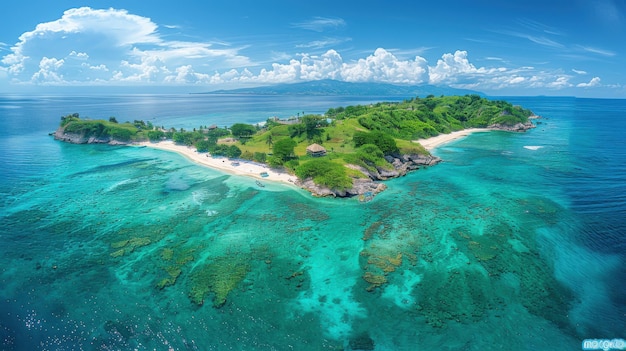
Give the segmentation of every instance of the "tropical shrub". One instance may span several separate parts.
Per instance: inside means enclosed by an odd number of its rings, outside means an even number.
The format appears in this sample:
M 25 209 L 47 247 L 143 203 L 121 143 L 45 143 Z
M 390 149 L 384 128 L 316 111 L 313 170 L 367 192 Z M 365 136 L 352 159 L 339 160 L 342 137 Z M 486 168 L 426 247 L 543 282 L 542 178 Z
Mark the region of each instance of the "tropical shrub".
M 346 168 L 342 165 L 323 158 L 318 158 L 309 161 L 298 166 L 295 170 L 296 175 L 301 179 L 312 178 L 313 182 L 318 185 L 325 186 L 331 189 L 341 190 L 345 190 L 352 187 L 352 179 L 347 175 Z

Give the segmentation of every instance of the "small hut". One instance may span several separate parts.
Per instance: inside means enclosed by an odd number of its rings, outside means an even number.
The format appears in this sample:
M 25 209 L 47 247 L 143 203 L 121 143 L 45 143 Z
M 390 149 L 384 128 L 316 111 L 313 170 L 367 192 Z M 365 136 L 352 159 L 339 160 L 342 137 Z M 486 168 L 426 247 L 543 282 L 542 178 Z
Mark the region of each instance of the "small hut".
M 326 149 L 320 145 L 316 143 L 313 144 L 308 146 L 306 149 L 307 154 L 311 156 L 316 157 L 324 156 L 326 153 Z

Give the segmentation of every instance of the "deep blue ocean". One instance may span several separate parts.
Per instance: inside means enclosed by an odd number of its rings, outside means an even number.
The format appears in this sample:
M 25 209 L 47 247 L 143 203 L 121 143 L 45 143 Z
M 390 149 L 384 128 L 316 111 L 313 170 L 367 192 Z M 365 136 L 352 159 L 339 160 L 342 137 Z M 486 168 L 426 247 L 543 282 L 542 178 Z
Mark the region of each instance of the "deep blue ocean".
M 141 119 L 163 126 L 189 129 L 203 125 L 262 122 L 271 116 L 287 117 L 301 113 L 323 113 L 330 107 L 400 100 L 411 97 L 341 97 L 198 95 L 40 96 L 0 95 L 0 350 L 581 350 L 581 341 L 593 338 L 626 338 L 626 100 L 583 99 L 564 97 L 503 97 L 544 117 L 528 133 L 479 132 L 434 150 L 445 162 L 387 182 L 388 189 L 366 204 L 354 199 L 319 199 L 302 190 L 271 182 L 261 189 L 252 180 L 201 167 L 176 154 L 148 148 L 100 145 L 74 145 L 57 142 L 48 134 L 56 129 L 62 115 L 78 112 L 82 117 L 105 118 L 115 116 L 119 122 Z

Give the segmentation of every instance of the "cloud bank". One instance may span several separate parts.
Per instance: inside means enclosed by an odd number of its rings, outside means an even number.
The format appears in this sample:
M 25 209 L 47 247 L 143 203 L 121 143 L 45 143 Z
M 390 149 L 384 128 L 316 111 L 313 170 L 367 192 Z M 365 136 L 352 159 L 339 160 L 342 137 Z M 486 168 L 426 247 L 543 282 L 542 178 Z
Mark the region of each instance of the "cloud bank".
M 478 66 L 471 62 L 467 51 L 458 50 L 453 53 L 444 53 L 433 65 L 419 55 L 408 58 L 397 57 L 393 50 L 379 48 L 365 57 L 346 61 L 340 53 L 332 49 L 320 54 L 299 53 L 286 62 L 261 67 L 251 58 L 243 54 L 248 47 L 234 47 L 222 42 L 181 41 L 169 40 L 159 32 L 159 26 L 148 18 L 128 13 L 124 10 L 83 7 L 67 10 L 59 20 L 38 24 L 34 30 L 22 34 L 16 44 L 9 48 L 5 46 L 6 55 L 1 58 L 0 75 L 16 84 L 51 85 L 163 85 L 182 86 L 257 85 L 331 79 L 353 82 L 382 82 L 400 84 L 430 84 L 495 91 L 510 88 L 537 88 L 560 89 L 570 87 L 590 88 L 600 86 L 600 77 L 595 77 L 591 81 L 575 84 L 572 79 L 584 71 L 570 69 L 575 75 L 554 71 L 539 70 L 532 67 Z M 316 18 L 311 21 L 293 24 L 297 28 L 314 31 L 321 31 L 346 25 L 342 19 Z M 294 47 L 298 49 L 320 48 L 316 43 Z M 497 60 L 488 60 L 490 64 L 505 65 Z M 174 26 L 169 25 L 162 28 L 166 30 Z

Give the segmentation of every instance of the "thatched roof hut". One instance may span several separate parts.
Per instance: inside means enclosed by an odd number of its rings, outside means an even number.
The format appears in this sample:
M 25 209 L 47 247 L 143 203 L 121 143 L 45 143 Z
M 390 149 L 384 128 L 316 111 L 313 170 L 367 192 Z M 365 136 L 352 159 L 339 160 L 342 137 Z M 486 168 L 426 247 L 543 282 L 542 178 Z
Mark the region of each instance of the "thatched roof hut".
M 316 143 L 309 145 L 306 149 L 307 154 L 313 156 L 324 156 L 326 153 L 326 149 L 322 146 Z

